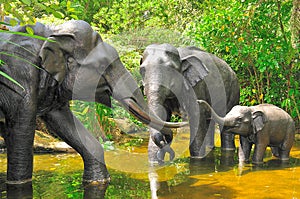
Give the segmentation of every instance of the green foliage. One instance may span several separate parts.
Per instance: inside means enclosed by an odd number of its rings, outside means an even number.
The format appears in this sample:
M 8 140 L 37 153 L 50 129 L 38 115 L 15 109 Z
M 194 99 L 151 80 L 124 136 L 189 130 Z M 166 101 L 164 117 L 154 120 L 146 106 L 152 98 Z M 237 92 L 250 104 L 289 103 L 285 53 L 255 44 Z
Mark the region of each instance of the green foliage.
M 295 118 L 300 119 L 299 89 L 300 71 L 299 49 L 292 48 L 291 37 L 289 20 L 291 16 L 292 0 L 279 1 L 275 0 L 261 1 L 249 0 L 239 1 L 229 0 L 225 1 L 215 0 L 190 1 L 186 0 L 170 0 L 166 1 L 156 0 L 137 1 L 125 0 L 112 1 L 102 0 L 98 1 L 94 0 L 58 0 L 49 2 L 42 0 L 14 0 L 9 2 L 3 2 L 4 11 L 0 15 L 11 14 L 23 21 L 35 21 L 35 17 L 47 16 L 51 15 L 63 19 L 83 19 L 92 24 L 102 34 L 107 32 L 109 40 L 118 51 L 122 61 L 134 76 L 141 86 L 141 77 L 138 70 L 140 58 L 145 47 L 152 43 L 170 43 L 176 46 L 194 45 L 205 49 L 226 60 L 237 73 L 241 84 L 241 104 L 252 105 L 265 102 L 274 104 L 284 108 Z M 114 117 L 132 117 L 121 108 L 114 108 Z M 112 114 L 104 111 L 99 115 L 108 114 Z M 108 121 L 104 119 L 104 124 Z
M 5 9 L 0 13 L 1 17 L 7 15 L 11 15 L 16 18 L 22 23 L 20 24 L 34 24 L 36 21 L 36 17 L 39 17 L 46 12 L 47 14 L 51 14 L 58 18 L 62 18 L 65 16 L 60 11 L 59 1 L 57 0 L 49 2 L 50 1 L 42 0 L 14 0 L 8 1 L 4 0 L 0 0 L 1 5 L 0 9 Z
M 99 31 L 104 33 L 117 34 L 124 32 L 131 31 L 131 32 L 137 29 L 143 29 L 147 27 L 152 27 L 159 28 L 168 29 L 176 27 L 180 30 L 183 30 L 185 27 L 193 17 L 193 15 L 197 15 L 199 11 L 194 8 L 197 8 L 197 2 L 191 2 L 187 0 L 176 1 L 176 0 L 163 1 L 157 0 L 145 0 L 147 1 L 141 0 L 136 1 L 126 0 L 121 0 L 119 1 L 113 1 L 109 4 L 103 5 L 99 10 L 94 16 L 93 23 L 94 26 L 99 28 Z
M 293 117 L 300 119 L 299 111 L 300 107 L 299 100 L 300 96 L 299 89 L 299 75 L 297 75 L 300 68 L 299 61 L 299 51 L 293 49 L 291 44 L 289 26 L 290 12 L 292 5 L 292 1 L 262 1 L 258 2 L 253 0 L 238 2 L 232 0 L 226 1 L 215 0 L 217 1 L 203 1 L 203 14 L 192 22 L 186 31 L 187 34 L 198 40 L 205 49 L 218 55 L 226 60 L 237 73 L 239 77 L 241 85 L 241 103 L 247 105 L 253 105 L 259 103 L 271 103 L 284 108 L 290 112 Z M 229 7 L 226 5 L 234 5 Z
M 116 126 L 115 122 L 111 119 L 112 115 L 112 110 L 109 108 L 101 104 L 97 104 L 90 102 L 72 101 L 70 104 L 72 112 L 74 113 L 79 120 L 83 123 L 85 127 L 97 137 L 99 141 L 103 144 L 104 148 L 111 149 L 112 144 L 113 143 L 108 141 L 111 137 L 110 134 L 115 127 Z

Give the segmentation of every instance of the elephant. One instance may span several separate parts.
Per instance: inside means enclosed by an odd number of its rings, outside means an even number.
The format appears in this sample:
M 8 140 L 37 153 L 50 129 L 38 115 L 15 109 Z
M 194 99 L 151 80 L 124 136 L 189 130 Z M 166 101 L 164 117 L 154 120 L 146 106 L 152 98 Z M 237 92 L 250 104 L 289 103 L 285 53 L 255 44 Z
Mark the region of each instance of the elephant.
M 201 105 L 203 104 L 212 114 L 212 118 L 218 123 L 224 125 L 227 131 L 240 135 L 240 139 L 239 158 L 241 162 L 249 162 L 252 145 L 255 144 L 254 151 L 252 159 L 252 163 L 258 165 L 263 163 L 263 159 L 266 148 L 270 145 L 273 155 L 283 161 L 289 160 L 289 155 L 295 139 L 295 122 L 289 114 L 277 106 L 270 104 L 262 104 L 254 106 L 242 106 L 238 105 L 233 107 L 231 111 L 224 117 L 219 117 L 206 101 L 200 100 L 198 101 Z
M 140 64 L 140 71 L 143 81 L 144 94 L 147 98 L 148 106 L 150 110 L 163 120 L 170 121 L 172 114 L 178 114 L 183 118 L 188 117 L 190 129 L 190 142 L 189 149 L 191 158 L 203 158 L 214 146 L 214 121 L 208 120 L 206 115 L 210 113 L 204 109 L 200 111 L 196 100 L 201 99 L 209 101 L 219 114 L 224 115 L 235 105 L 239 103 L 239 97 L 240 93 L 238 80 L 235 73 L 225 61 L 212 54 L 193 46 L 176 48 L 170 44 L 152 44 L 146 47 L 143 53 Z M 150 136 L 148 148 L 148 154 L 149 162 L 156 163 L 162 162 L 167 151 L 172 159 L 175 156 L 173 151 L 170 147 L 173 135 L 171 130 L 164 135 L 156 129 L 150 128 Z M 221 142 L 222 148 L 226 151 L 235 150 L 234 135 L 229 133 L 223 133 Z
M 11 32 L 1 32 L 0 48 L 1 72 L 17 81 L 19 85 L 0 74 L 0 129 L 7 147 L 7 184 L 20 184 L 32 181 L 33 163 L 33 144 L 37 118 L 42 119 L 50 131 L 55 133 L 64 141 L 72 147 L 81 155 L 84 162 L 83 182 L 107 183 L 110 179 L 104 160 L 104 151 L 97 139 L 89 132 L 71 112 L 69 104 L 70 100 L 76 100 L 91 101 L 111 107 L 111 96 L 118 101 L 133 115 L 142 122 L 167 133 L 167 128 L 175 128 L 186 124 L 164 122 L 150 113 L 143 96 L 136 82 L 130 73 L 121 62 L 117 52 L 112 46 L 104 42 L 101 37 L 87 22 L 80 20 L 71 20 L 59 25 L 48 26 L 38 22 L 34 25 L 30 25 L 10 27 Z M 29 28 L 35 35 L 30 37 L 24 35 Z M 45 39 L 39 39 L 39 35 Z

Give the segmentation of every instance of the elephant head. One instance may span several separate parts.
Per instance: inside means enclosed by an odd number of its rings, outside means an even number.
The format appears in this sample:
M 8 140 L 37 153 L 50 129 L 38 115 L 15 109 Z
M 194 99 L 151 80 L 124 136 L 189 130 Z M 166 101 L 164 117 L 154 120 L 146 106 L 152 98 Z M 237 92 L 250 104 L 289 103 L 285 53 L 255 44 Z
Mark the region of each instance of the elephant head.
M 41 59 L 41 64 L 44 70 L 54 78 L 61 87 L 61 95 L 69 100 L 74 99 L 88 101 L 95 101 L 110 106 L 110 96 L 114 97 L 136 117 L 141 121 L 157 129 L 162 129 L 165 127 L 178 127 L 185 124 L 176 124 L 164 122 L 148 113 L 143 97 L 136 83 L 133 78 L 120 61 L 117 51 L 111 46 L 103 41 L 98 33 L 94 31 L 88 23 L 78 20 L 73 20 L 52 28 L 53 33 L 48 38 L 49 40 L 44 43 L 42 47 L 39 55 Z
M 233 107 L 229 113 L 227 113 L 225 117 L 221 117 L 215 113 L 215 112 L 207 102 L 203 100 L 198 100 L 199 103 L 204 105 L 210 112 L 211 110 L 212 119 L 214 120 L 219 124 L 224 125 L 224 128 L 226 128 L 226 131 L 231 132 L 238 134 L 242 136 L 251 136 L 254 132 L 254 134 L 262 130 L 267 120 L 263 112 L 261 111 L 253 111 L 250 107 L 244 106 L 240 106 L 238 105 Z

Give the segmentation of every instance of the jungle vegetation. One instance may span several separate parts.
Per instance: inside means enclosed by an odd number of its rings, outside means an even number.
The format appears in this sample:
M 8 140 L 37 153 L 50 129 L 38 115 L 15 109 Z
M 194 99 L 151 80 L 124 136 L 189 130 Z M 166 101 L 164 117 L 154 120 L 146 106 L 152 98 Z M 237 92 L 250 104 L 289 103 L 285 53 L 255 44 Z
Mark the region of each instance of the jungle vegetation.
M 21 24 L 30 24 L 40 21 L 44 23 L 59 23 L 66 20 L 75 19 L 81 19 L 90 23 L 104 38 L 107 42 L 112 44 L 118 51 L 123 62 L 140 84 L 141 78 L 138 71 L 140 58 L 145 47 L 150 44 L 166 42 L 178 46 L 186 46 L 193 45 L 215 54 L 225 60 L 232 67 L 239 77 L 241 88 L 240 104 L 245 105 L 253 105 L 261 103 L 270 103 L 285 109 L 295 120 L 299 129 L 300 113 L 300 60 L 299 56 L 300 38 L 300 2 L 296 0 L 213 0 L 118 0 L 56 0 L 52 1 L 40 0 L 12 0 L 8 2 L 1 0 L 0 16 L 10 15 L 20 20 Z M 102 121 L 100 125 L 103 131 L 109 134 L 111 126 L 114 126 L 114 122 L 108 118 L 114 116 L 132 118 L 120 108 L 113 110 L 103 106 L 82 102 L 72 102 L 73 112 L 85 122 L 86 127 L 100 137 L 104 138 L 95 127 L 95 122 Z

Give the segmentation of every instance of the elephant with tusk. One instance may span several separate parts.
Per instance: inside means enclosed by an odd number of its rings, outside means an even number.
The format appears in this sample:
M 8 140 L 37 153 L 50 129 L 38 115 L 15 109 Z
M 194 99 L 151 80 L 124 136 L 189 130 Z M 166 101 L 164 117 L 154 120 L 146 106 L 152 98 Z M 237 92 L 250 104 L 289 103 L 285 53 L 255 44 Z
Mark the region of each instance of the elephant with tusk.
M 295 124 L 290 115 L 278 107 L 270 104 L 262 104 L 255 106 L 234 106 L 230 112 L 225 117 L 221 117 L 215 113 L 215 112 L 207 102 L 203 100 L 198 100 L 199 103 L 207 108 L 212 114 L 212 119 L 216 121 L 219 124 L 223 125 L 226 131 L 240 135 L 240 146 L 239 157 L 240 161 L 249 162 L 250 153 L 252 148 L 252 145 L 255 144 L 254 152 L 252 160 L 252 163 L 257 164 L 262 164 L 265 150 L 267 146 L 270 146 L 272 151 L 273 155 L 279 158 L 283 161 L 289 160 L 289 154 L 294 142 L 295 134 Z
M 104 151 L 100 144 L 70 111 L 69 100 L 93 101 L 107 106 L 111 106 L 110 96 L 117 100 L 132 114 L 138 119 L 151 127 L 167 132 L 169 128 L 176 128 L 187 124 L 181 123 L 172 123 L 164 122 L 149 112 L 142 94 L 133 78 L 120 61 L 117 51 L 111 46 L 103 41 L 99 34 L 91 28 L 90 24 L 80 20 L 72 20 L 56 26 L 49 26 L 39 23 L 32 25 L 10 27 L 12 32 L 19 32 L 20 34 L 12 34 L 5 32 L 0 32 L 0 59 L 2 64 L 0 70 L 16 80 L 22 87 L 9 80 L 4 76 L 0 76 L 0 129 L 7 147 L 7 184 L 20 184 L 31 181 L 33 169 L 33 144 L 36 125 L 36 118 L 40 117 L 46 124 L 48 128 L 77 151 L 82 157 L 84 164 L 83 182 L 109 182 L 110 178 L 104 160 Z M 41 40 L 34 37 L 27 37 L 20 33 L 26 33 L 27 28 L 31 29 L 35 35 L 47 38 L 47 40 Z

